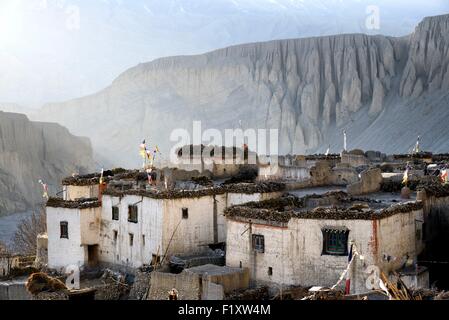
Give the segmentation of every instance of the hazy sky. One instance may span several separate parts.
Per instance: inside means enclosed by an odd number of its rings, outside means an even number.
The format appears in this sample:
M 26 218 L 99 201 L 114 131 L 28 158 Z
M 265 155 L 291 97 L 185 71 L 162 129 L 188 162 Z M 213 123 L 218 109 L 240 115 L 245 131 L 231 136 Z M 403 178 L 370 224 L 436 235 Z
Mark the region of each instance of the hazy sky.
M 70 99 L 96 92 L 110 84 L 115 77 L 130 67 L 162 56 L 200 53 L 234 44 L 275 39 L 355 32 L 400 36 L 411 33 L 418 22 L 425 16 L 449 13 L 449 0 L 320 0 L 125 0 L 0 0 L 0 102 L 10 102 L 35 107 L 47 102 Z

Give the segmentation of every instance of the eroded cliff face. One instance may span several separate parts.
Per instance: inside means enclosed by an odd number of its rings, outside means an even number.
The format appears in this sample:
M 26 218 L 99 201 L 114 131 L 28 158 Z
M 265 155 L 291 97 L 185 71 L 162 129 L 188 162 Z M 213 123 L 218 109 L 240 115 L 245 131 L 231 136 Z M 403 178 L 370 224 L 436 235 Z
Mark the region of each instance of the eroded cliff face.
M 117 78 L 110 87 L 95 95 L 62 103 L 46 105 L 37 118 L 61 123 L 77 134 L 90 137 L 96 151 L 119 165 L 136 166 L 140 160 L 135 156 L 136 145 L 145 137 L 158 144 L 166 151 L 170 148 L 169 135 L 174 128 L 191 129 L 193 120 L 201 120 L 204 128 L 238 128 L 241 119 L 244 128 L 277 128 L 280 133 L 280 153 L 304 153 L 325 150 L 330 143 L 332 151 L 339 152 L 342 147 L 341 130 L 348 130 L 349 147 L 376 148 L 389 152 L 406 152 L 414 144 L 417 134 L 422 133 L 425 148 L 437 150 L 449 147 L 449 142 L 437 145 L 433 143 L 449 136 L 449 130 L 443 126 L 441 132 L 430 132 L 436 114 L 446 113 L 447 93 L 449 86 L 449 40 L 449 15 L 426 18 L 409 37 L 396 38 L 355 34 L 276 41 L 235 46 L 196 56 L 170 57 L 139 65 L 127 71 Z M 420 124 L 431 126 L 420 130 Z M 432 109 L 432 113 L 424 112 L 425 108 Z
M 60 189 L 59 185 L 62 178 L 73 173 L 85 172 L 94 169 L 91 146 L 88 139 L 76 137 L 69 133 L 68 130 L 57 124 L 33 122 L 29 121 L 26 115 L 0 112 L 0 215 L 23 211 L 36 208 L 43 203 L 42 186 L 37 182 L 41 179 L 49 185 L 50 193 L 54 195 Z
M 424 92 L 432 93 L 441 89 L 445 90 L 449 90 L 449 15 L 444 15 L 435 17 L 425 18 L 416 29 L 409 42 L 409 53 L 407 63 L 404 69 L 400 86 L 400 95 L 405 96 L 419 97 Z

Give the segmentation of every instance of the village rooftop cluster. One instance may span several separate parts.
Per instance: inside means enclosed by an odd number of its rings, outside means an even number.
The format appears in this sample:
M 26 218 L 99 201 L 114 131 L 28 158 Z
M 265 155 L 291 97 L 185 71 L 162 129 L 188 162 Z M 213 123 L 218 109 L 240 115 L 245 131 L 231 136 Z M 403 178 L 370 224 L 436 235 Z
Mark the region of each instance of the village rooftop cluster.
M 449 279 L 438 262 L 446 262 L 449 255 L 445 249 L 449 227 L 449 189 L 446 172 L 449 156 L 420 152 L 404 155 L 387 155 L 374 151 L 353 150 L 336 155 L 287 155 L 271 163 L 269 157 L 257 156 L 257 164 L 250 164 L 244 161 L 226 164 L 221 157 L 213 157 L 211 163 L 203 163 L 201 152 L 190 156 L 200 158 L 196 164 L 180 165 L 176 168 L 156 168 L 137 170 L 114 169 L 88 175 L 68 177 L 62 181 L 63 191 L 60 197 L 50 197 L 46 204 L 47 233 L 39 235 L 34 267 L 48 275 L 67 279 L 67 270 L 79 270 L 80 274 L 106 273 L 122 286 L 116 296 L 138 299 L 254 299 L 291 297 L 313 299 L 324 295 L 346 299 L 366 298 L 391 299 L 400 296 L 400 288 L 407 288 L 408 298 L 420 296 L 411 294 L 437 286 L 441 291 L 449 286 Z M 95 282 L 83 280 L 72 289 L 95 293 Z M 14 266 L 5 267 L 3 260 L 0 275 L 6 275 Z M 46 295 L 37 289 L 32 296 L 37 299 Z M 57 290 L 46 287 L 46 293 Z

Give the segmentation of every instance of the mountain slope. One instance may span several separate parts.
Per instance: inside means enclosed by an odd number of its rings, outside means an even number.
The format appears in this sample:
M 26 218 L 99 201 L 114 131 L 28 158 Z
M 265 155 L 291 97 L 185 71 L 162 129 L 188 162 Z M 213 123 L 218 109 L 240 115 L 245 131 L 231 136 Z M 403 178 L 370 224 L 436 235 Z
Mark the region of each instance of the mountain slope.
M 77 134 L 90 137 L 96 151 L 121 165 L 136 166 L 140 162 L 135 152 L 137 143 L 145 137 L 158 144 L 167 152 L 170 146 L 169 137 L 172 129 L 179 128 L 191 129 L 193 120 L 202 120 L 203 129 L 212 128 L 222 129 L 238 127 L 241 119 L 245 128 L 276 128 L 280 130 L 280 153 L 301 153 L 325 150 L 330 142 L 332 151 L 342 150 L 341 133 L 344 128 L 348 131 L 349 147 L 374 148 L 390 152 L 407 152 L 414 143 L 418 134 L 422 135 L 423 147 L 437 151 L 449 150 L 449 129 L 441 119 L 447 112 L 449 81 L 449 15 L 425 18 L 411 36 L 399 38 L 353 34 L 265 42 L 235 46 L 196 56 L 169 57 L 138 65 L 122 74 L 106 89 L 94 95 L 62 103 L 46 105 L 36 118 L 61 123 Z
M 60 188 L 58 187 L 62 178 L 75 172 L 83 173 L 93 169 L 92 151 L 88 139 L 73 136 L 64 128 L 57 124 L 33 122 L 29 121 L 26 116 L 20 114 L 0 112 L 0 215 L 28 210 L 37 206 L 43 202 L 42 195 L 42 186 L 37 182 L 41 179 L 49 185 L 50 194 L 55 194 Z

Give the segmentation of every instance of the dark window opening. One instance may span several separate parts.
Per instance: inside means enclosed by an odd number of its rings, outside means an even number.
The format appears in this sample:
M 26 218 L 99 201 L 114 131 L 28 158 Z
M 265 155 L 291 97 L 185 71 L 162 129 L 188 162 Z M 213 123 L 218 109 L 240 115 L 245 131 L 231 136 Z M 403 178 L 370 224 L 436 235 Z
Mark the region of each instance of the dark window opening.
M 128 221 L 134 223 L 138 223 L 138 207 L 135 205 L 131 205 L 129 206 L 128 207 Z
M 265 246 L 264 245 L 264 236 L 262 235 L 252 235 L 252 240 L 253 250 L 260 253 L 264 253 Z
M 134 235 L 133 234 L 129 234 L 129 242 L 130 246 L 133 246 Z
M 145 235 L 142 235 L 142 245 L 145 246 Z
M 184 219 L 188 219 L 188 208 L 183 208 L 182 211 L 182 218 Z
M 117 242 L 118 236 L 118 232 L 119 231 L 115 230 L 113 232 L 113 238 L 114 242 Z
M 239 262 L 239 267 L 242 268 L 242 261 Z
M 112 220 L 118 221 L 119 219 L 119 208 L 117 206 L 113 206 L 112 209 Z
M 63 239 L 67 239 L 69 238 L 68 233 L 68 222 L 60 222 L 60 238 Z
M 151 265 L 153 265 L 153 266 L 160 263 L 161 259 L 162 258 L 158 255 L 154 254 L 152 254 L 152 260 Z
M 323 254 L 328 255 L 348 255 L 348 240 L 349 230 L 340 228 L 336 228 L 334 229 L 330 228 L 322 229 L 323 235 Z
M 268 269 L 268 275 L 271 276 L 273 275 L 273 269 L 274 268 L 270 267 Z

